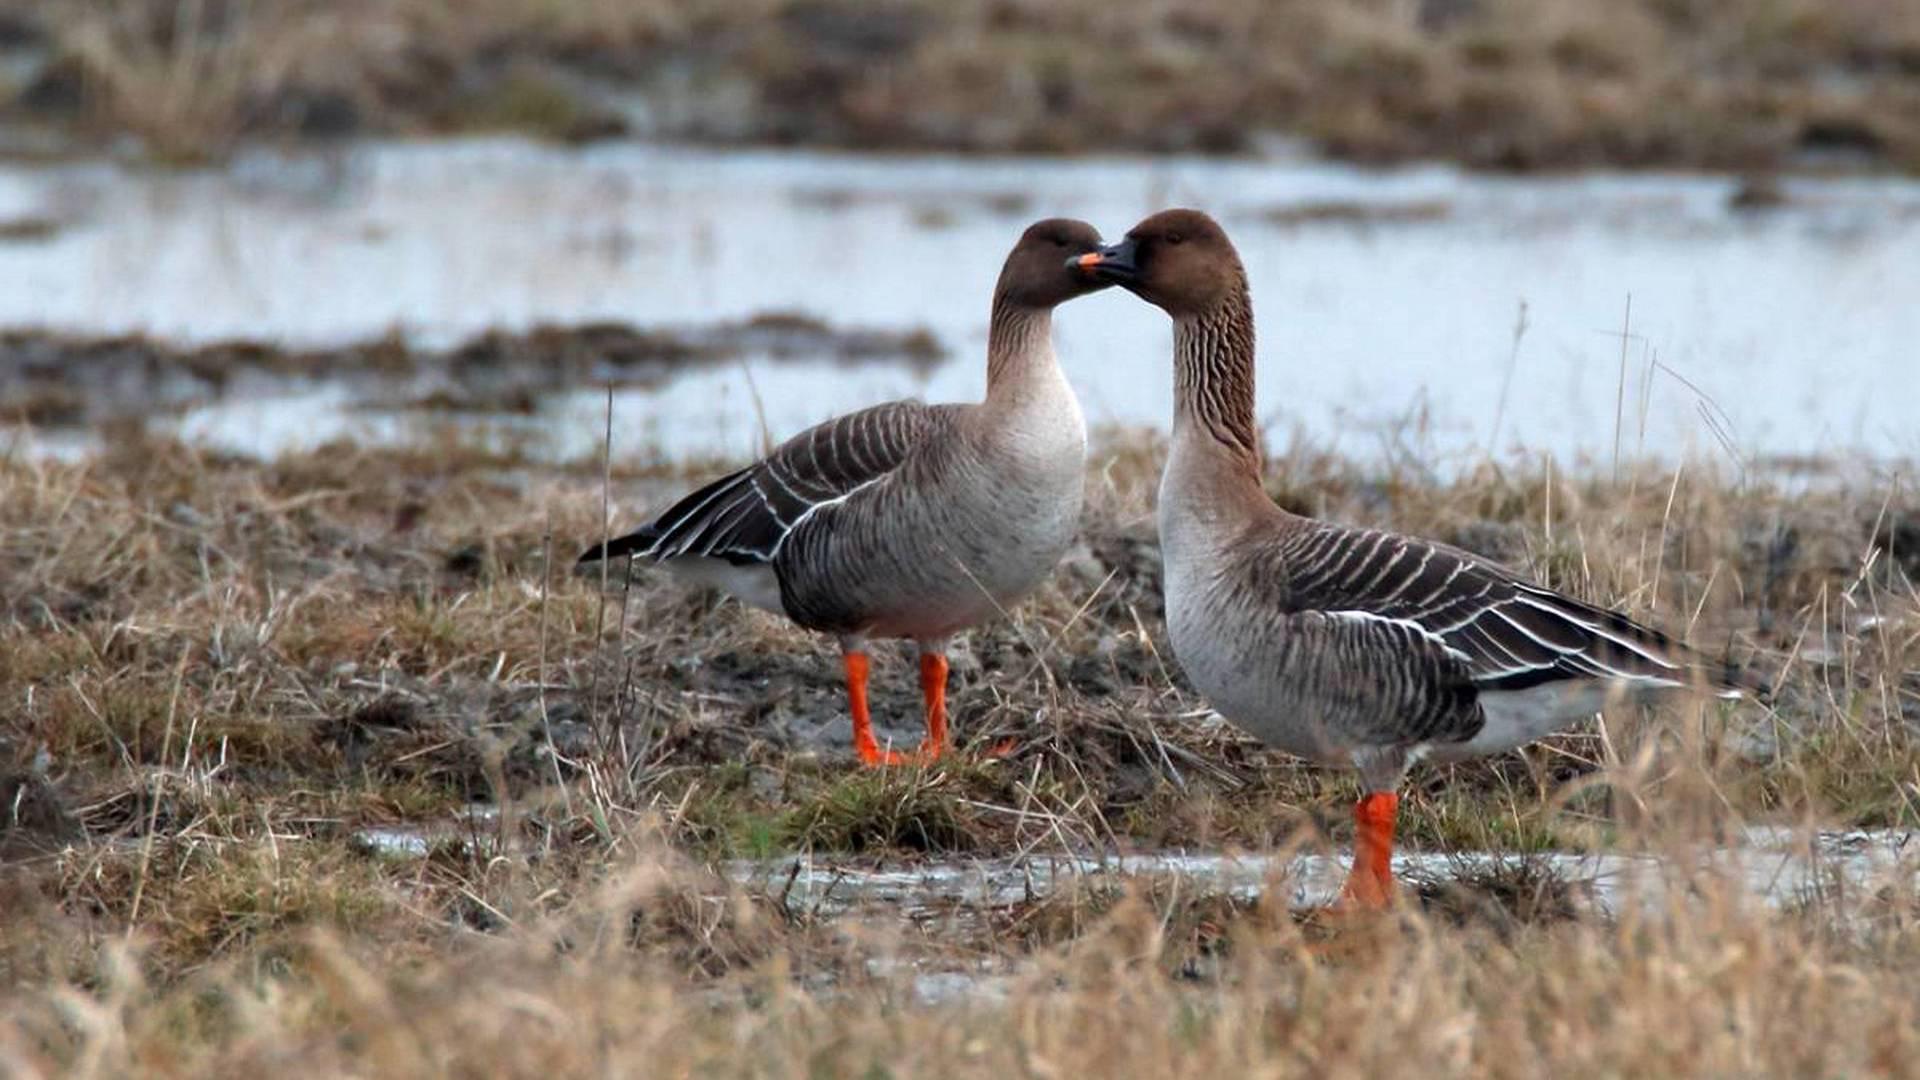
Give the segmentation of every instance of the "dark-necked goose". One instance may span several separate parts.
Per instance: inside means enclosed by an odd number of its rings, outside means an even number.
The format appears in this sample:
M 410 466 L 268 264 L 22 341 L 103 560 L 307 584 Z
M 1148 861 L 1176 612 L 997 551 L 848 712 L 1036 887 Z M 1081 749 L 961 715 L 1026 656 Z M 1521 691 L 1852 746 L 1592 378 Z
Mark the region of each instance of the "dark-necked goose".
M 1168 312 L 1174 323 L 1175 417 L 1158 506 L 1169 635 L 1191 681 L 1221 713 L 1270 745 L 1303 757 L 1358 767 L 1366 790 L 1355 809 L 1357 850 L 1342 896 L 1348 906 L 1379 907 L 1392 899 L 1391 851 L 1399 783 L 1410 764 L 1423 758 L 1457 759 L 1515 748 L 1594 713 L 1615 694 L 1636 697 L 1693 685 L 1729 698 L 1766 690 L 1762 683 L 1621 615 L 1534 585 L 1465 551 L 1421 539 L 1304 518 L 1277 507 L 1263 492 L 1254 407 L 1254 326 L 1245 272 L 1236 250 L 1216 222 L 1196 210 L 1168 210 L 1144 219 L 1119 243 L 1076 261 L 1089 275 L 1122 285 Z
M 903 760 L 873 738 L 867 703 L 869 638 L 909 638 L 917 641 L 928 732 L 922 752 L 937 757 L 946 742 L 946 642 L 953 633 L 1005 611 L 1042 582 L 1075 536 L 1082 502 L 1086 432 L 1078 402 L 1057 363 L 1051 340 L 1051 311 L 1062 302 L 1106 286 L 1069 265 L 1069 258 L 1099 250 L 1099 234 L 1084 222 L 1052 218 L 1030 226 L 1007 257 L 993 295 L 987 350 L 987 393 L 982 403 L 930 405 L 912 400 L 882 404 L 825 422 L 793 437 L 761 461 L 700 488 L 635 532 L 588 550 L 581 562 L 627 554 L 657 561 L 686 581 L 716 586 L 750 604 L 783 614 L 808 629 L 836 635 L 842 646 L 857 753 L 870 766 Z

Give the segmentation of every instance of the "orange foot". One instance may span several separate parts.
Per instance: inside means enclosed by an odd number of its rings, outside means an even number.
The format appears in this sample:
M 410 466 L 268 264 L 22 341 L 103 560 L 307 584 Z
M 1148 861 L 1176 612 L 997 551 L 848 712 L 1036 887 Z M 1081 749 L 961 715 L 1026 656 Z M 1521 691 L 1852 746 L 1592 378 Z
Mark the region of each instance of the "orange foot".
M 876 768 L 907 765 L 915 762 L 917 756 L 874 745 L 871 741 L 863 743 L 856 741 L 856 751 L 863 766 L 870 768 Z
M 928 766 L 944 758 L 948 750 L 925 739 L 913 751 L 901 752 L 878 746 L 877 742 L 863 744 L 856 736 L 856 749 L 863 764 L 874 767 L 909 765 Z M 1008 738 L 978 753 L 982 759 L 1000 760 L 1009 757 L 1018 747 L 1017 740 Z M 973 753 L 971 747 L 962 753 Z
M 1355 806 L 1355 852 L 1352 866 L 1333 911 L 1343 914 L 1383 911 L 1392 905 L 1396 891 L 1391 868 L 1391 853 L 1397 815 L 1397 794 L 1390 792 L 1369 792 Z
M 864 766 L 873 767 L 928 764 L 940 758 L 947 748 L 947 719 L 944 690 L 949 668 L 945 657 L 936 653 L 922 654 L 920 666 L 921 687 L 926 706 L 927 736 L 913 752 L 904 753 L 881 747 L 874 736 L 867 699 L 867 685 L 870 672 L 870 657 L 857 651 L 843 654 L 852 718 L 855 751 Z
M 946 657 L 939 653 L 922 653 L 920 657 L 920 682 L 925 710 L 925 720 L 928 732 L 918 751 L 925 761 L 936 760 L 944 752 L 948 740 L 945 690 L 949 667 Z
M 870 670 L 870 659 L 865 653 L 847 651 L 843 656 L 852 719 L 854 747 L 861 763 L 869 768 L 902 763 L 902 756 L 890 749 L 881 749 L 873 735 L 867 697 L 867 686 Z
M 941 756 L 940 751 L 923 741 L 914 751 L 904 752 L 878 746 L 869 733 L 869 737 L 863 740 L 856 735 L 856 750 L 863 765 L 874 768 L 906 765 L 922 766 L 931 764 Z
M 913 753 L 904 753 L 880 746 L 873 733 L 867 698 L 867 687 L 870 671 L 870 659 L 865 653 L 848 652 L 843 655 L 852 718 L 854 748 L 861 763 L 869 768 L 921 764 L 938 757 L 942 748 L 931 736 L 944 732 L 944 716 L 940 732 L 930 732 L 929 740 Z

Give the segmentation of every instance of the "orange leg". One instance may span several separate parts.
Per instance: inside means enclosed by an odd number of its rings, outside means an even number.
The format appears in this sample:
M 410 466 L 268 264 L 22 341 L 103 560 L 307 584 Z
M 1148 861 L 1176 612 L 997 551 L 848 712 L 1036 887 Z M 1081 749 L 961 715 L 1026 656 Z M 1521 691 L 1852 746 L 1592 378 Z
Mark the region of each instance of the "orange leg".
M 1354 860 L 1337 906 L 1340 910 L 1381 910 L 1391 905 L 1394 895 L 1391 856 L 1397 813 L 1398 795 L 1392 791 L 1368 793 L 1357 802 L 1354 812 L 1356 830 Z
M 947 716 L 945 699 L 949 665 L 945 656 L 939 653 L 922 653 L 920 657 L 920 684 L 926 708 L 926 721 L 928 733 L 920 748 L 922 759 L 929 761 L 936 759 L 943 753 L 948 741 Z
M 869 658 L 865 653 L 849 651 L 843 654 L 852 717 L 854 745 L 859 758 L 864 765 L 871 767 L 901 763 L 905 758 L 896 752 L 879 747 L 873 733 L 867 699 L 867 687 L 870 663 Z

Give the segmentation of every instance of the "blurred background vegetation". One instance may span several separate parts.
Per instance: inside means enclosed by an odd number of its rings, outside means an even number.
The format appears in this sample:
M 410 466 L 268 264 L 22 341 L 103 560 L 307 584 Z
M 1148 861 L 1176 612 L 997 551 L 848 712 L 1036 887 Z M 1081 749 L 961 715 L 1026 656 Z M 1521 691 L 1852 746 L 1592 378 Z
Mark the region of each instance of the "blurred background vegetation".
M 1245 151 L 1284 138 L 1336 157 L 1374 163 L 1433 157 L 1496 170 L 1620 167 L 1920 171 L 1920 5 L 1908 0 L 1189 0 L 1126 4 L 1081 0 L 363 0 L 3 0 L 0 12 L 0 148 L 20 157 L 103 148 L 169 163 L 217 159 L 240 141 L 507 130 L 573 142 L 626 134 L 710 143 L 982 152 Z

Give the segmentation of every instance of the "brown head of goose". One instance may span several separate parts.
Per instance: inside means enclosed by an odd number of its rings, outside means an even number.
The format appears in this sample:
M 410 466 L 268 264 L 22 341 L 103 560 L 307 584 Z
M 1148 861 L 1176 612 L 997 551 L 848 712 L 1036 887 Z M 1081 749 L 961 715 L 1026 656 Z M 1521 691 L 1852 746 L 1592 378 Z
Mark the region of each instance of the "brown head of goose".
M 1359 769 L 1366 792 L 1355 808 L 1356 849 L 1343 904 L 1377 908 L 1392 899 L 1391 850 L 1399 784 L 1413 761 L 1456 759 L 1515 748 L 1592 714 L 1614 696 L 1639 697 L 1692 686 L 1728 697 L 1765 693 L 1765 684 L 1620 614 L 1549 590 L 1465 551 L 1418 538 L 1309 519 L 1282 510 L 1264 494 L 1254 407 L 1254 325 L 1245 271 L 1235 248 L 1214 219 L 1195 210 L 1168 210 L 1143 220 L 1119 243 L 1074 261 L 1085 273 L 1123 286 L 1169 313 L 1174 327 L 1175 417 L 1158 506 L 1169 634 L 1176 654 L 1193 683 L 1220 713 L 1269 744 L 1293 754 Z
M 1106 285 L 1072 268 L 1071 259 L 1099 249 L 1099 234 L 1085 222 L 1052 218 L 1029 226 L 1006 259 L 994 291 L 987 344 L 987 392 L 981 403 L 932 405 L 910 400 L 882 404 L 827 421 L 791 438 L 763 459 L 686 495 L 646 526 L 586 551 L 580 561 L 627 555 L 657 562 L 687 582 L 716 586 L 744 601 L 840 639 L 858 755 L 867 765 L 897 762 L 902 756 L 877 744 L 867 709 L 868 640 L 907 637 L 917 642 L 928 733 L 921 751 L 935 757 L 946 743 L 946 644 L 951 634 L 1006 610 L 1043 581 L 1075 535 L 1082 501 L 1086 431 L 1078 402 L 1057 363 L 1050 336 L 1053 307 Z

